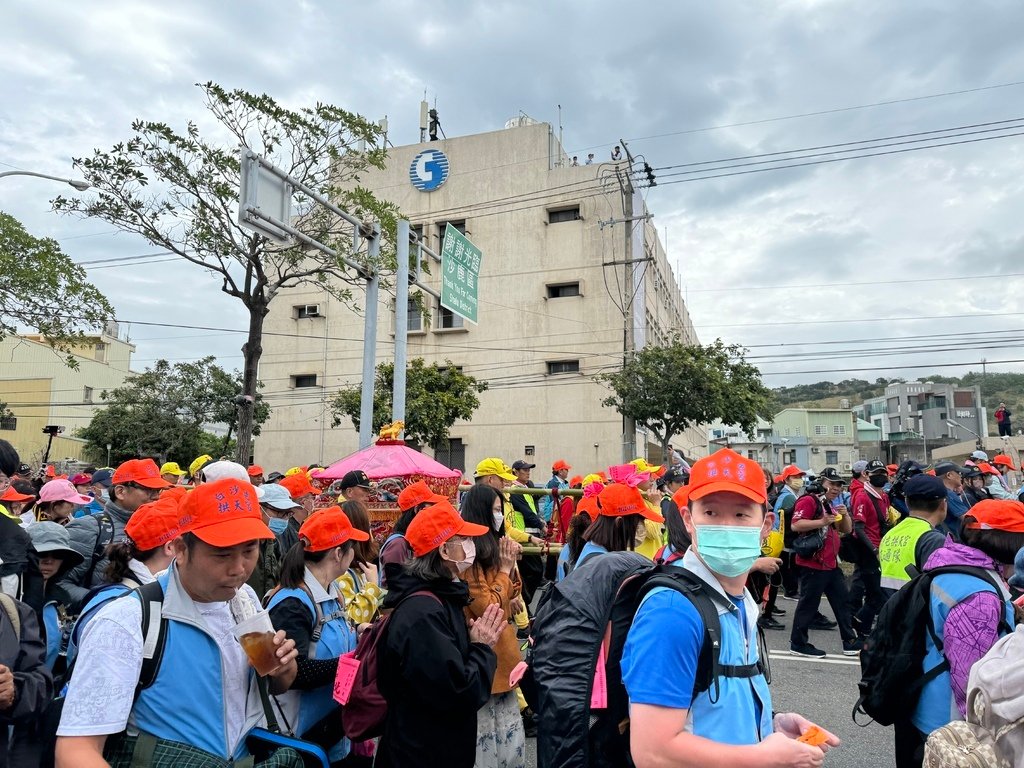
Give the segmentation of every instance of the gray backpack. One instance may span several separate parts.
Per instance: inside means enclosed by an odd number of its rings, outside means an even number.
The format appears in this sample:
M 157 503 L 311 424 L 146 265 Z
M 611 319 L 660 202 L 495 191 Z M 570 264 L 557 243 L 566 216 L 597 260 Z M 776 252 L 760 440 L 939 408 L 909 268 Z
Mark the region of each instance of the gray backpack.
M 1024 765 L 1024 625 L 1019 625 L 1014 632 L 1002 637 L 971 669 L 967 690 L 966 721 L 955 721 L 929 734 L 924 753 L 924 768 L 1013 768 Z

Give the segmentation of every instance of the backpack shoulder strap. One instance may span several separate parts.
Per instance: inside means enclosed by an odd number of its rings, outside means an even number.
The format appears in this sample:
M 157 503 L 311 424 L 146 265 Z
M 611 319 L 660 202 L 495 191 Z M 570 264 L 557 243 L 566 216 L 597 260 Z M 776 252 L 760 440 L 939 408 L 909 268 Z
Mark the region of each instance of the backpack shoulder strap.
M 0 592 L 0 605 L 9 618 L 14 628 L 16 637 L 20 640 L 21 634 L 21 621 L 17 606 L 13 598 L 3 592 Z
M 167 640 L 168 620 L 161 614 L 164 595 L 163 587 L 157 580 L 133 590 L 139 597 L 142 613 L 141 623 L 143 638 L 143 663 L 135 696 L 155 682 L 162 660 Z
M 83 584 L 89 587 L 94 586 L 93 581 L 94 571 L 102 559 L 107 545 L 113 542 L 115 533 L 113 522 L 108 512 L 105 510 L 93 516 L 97 522 L 97 534 L 89 567 L 84 576 Z

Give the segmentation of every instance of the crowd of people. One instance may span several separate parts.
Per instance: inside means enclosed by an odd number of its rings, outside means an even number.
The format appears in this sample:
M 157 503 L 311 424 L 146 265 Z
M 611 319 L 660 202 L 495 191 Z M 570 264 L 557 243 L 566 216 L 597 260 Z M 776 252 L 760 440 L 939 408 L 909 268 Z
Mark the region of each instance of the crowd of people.
M 594 637 L 593 690 L 585 711 L 613 710 L 618 689 L 629 712 L 620 724 L 595 715 L 584 722 L 592 752 L 580 764 L 599 765 L 618 749 L 636 765 L 817 766 L 840 740 L 800 715 L 773 711 L 760 633 L 787 629 L 782 599 L 795 600 L 789 630 L 792 655 L 821 658 L 809 632 L 839 630 L 843 653 L 877 665 L 879 635 L 892 634 L 893 605 L 928 578 L 915 704 L 894 721 L 894 752 L 899 768 L 922 765 L 926 747 L 954 721 L 966 718 L 971 669 L 1015 624 L 1013 599 L 1024 585 L 1024 507 L 1009 479 L 1018 468 L 1008 455 L 972 454 L 963 465 L 857 462 L 849 481 L 831 467 L 815 475 L 791 465 L 772 478 L 754 462 L 726 449 L 688 465 L 675 451 L 663 467 L 641 459 L 582 475 L 561 459 L 539 485 L 532 481 L 533 462 L 486 457 L 454 499 L 418 479 L 393 497 L 393 526 L 382 540 L 373 535 L 371 502 L 386 497 L 362 471 L 351 471 L 330 488 L 310 466 L 274 472 L 202 455 L 187 467 L 140 458 L 66 477 L 53 472 L 35 480 L 10 444 L 0 441 L 0 721 L 0 766 L 466 766 L 513 768 L 526 765 L 526 739 L 538 735 L 541 760 L 564 742 L 562 709 L 575 693 L 551 695 L 559 680 L 537 679 L 557 628 L 550 618 L 555 593 L 580 594 L 625 615 L 621 636 L 613 620 Z M 836 620 L 819 612 L 825 597 Z

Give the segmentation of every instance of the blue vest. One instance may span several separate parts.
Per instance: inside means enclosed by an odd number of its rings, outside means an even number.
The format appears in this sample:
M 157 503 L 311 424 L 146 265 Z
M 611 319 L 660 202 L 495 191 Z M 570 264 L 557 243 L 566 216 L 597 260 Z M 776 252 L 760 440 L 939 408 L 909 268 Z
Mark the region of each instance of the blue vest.
M 287 599 L 298 599 L 309 609 L 313 628 L 320 627 L 321 633 L 318 641 L 310 645 L 308 658 L 321 660 L 336 658 L 355 649 L 357 637 L 355 632 L 349 623 L 335 586 L 328 595 L 307 569 L 306 574 L 306 585 L 309 591 L 301 588 L 281 589 L 273 597 L 268 606 L 269 610 Z M 276 697 L 280 706 L 293 728 L 296 736 L 300 737 L 329 713 L 340 707 L 333 697 L 333 683 L 313 690 L 289 692 Z M 350 752 L 350 743 L 347 738 L 343 738 L 328 750 L 328 755 L 332 763 L 342 759 Z M 319 615 L 310 593 L 326 598 L 318 601 Z M 297 722 L 293 719 L 297 710 Z
M 691 704 L 685 729 L 693 734 L 722 744 L 735 745 L 750 745 L 758 743 L 774 732 L 771 698 L 767 682 L 762 674 L 749 679 L 720 677 L 719 698 L 713 703 L 711 699 L 714 687 L 697 695 Z M 719 618 L 721 626 L 721 641 L 720 662 L 724 665 L 747 665 L 757 663 L 759 656 L 756 625 L 757 609 L 749 595 L 737 612 L 719 606 Z M 717 580 L 690 549 L 681 560 L 674 561 L 670 566 L 688 569 L 720 593 L 725 594 Z M 669 588 L 654 588 L 644 599 L 658 592 Z M 742 623 L 739 611 L 745 611 L 746 621 Z
M 46 645 L 45 663 L 47 668 L 52 671 L 58 656 L 62 635 L 62 630 L 60 625 L 56 602 L 47 602 L 43 607 L 42 615 Z
M 224 689 L 221 651 L 215 640 L 203 627 L 195 606 L 179 584 L 173 564 L 158 580 L 164 590 L 163 616 L 169 620 L 164 654 L 157 677 L 152 686 L 141 691 L 132 710 L 130 725 L 155 737 L 189 744 L 227 760 L 248 756 L 243 735 L 237 746 L 226 743 L 226 698 Z M 244 731 L 260 724 L 264 716 L 255 687 L 255 672 L 248 668 L 249 692 Z
M 88 621 L 97 613 L 98 609 L 114 598 L 119 597 L 132 590 L 125 584 L 108 584 L 97 590 L 83 607 L 73 627 L 69 640 L 67 652 L 67 660 L 69 667 L 77 656 L 77 643 Z
M 964 574 L 944 574 L 936 577 L 932 583 L 930 599 L 930 615 L 937 635 L 944 644 L 944 626 L 951 608 L 978 592 L 995 592 L 991 585 L 972 576 Z M 924 687 L 912 720 L 914 726 L 926 735 L 954 720 L 962 719 L 953 696 L 950 674 L 947 670 L 939 675 Z M 922 671 L 927 671 L 942 663 L 945 658 L 935 645 L 929 632 L 926 636 L 926 653 Z M 1012 630 L 1014 624 L 1013 604 L 1004 599 L 1004 617 Z
M 773 530 L 776 531 L 780 530 L 782 516 L 780 511 L 787 495 L 794 497 L 794 504 L 797 497 L 794 491 L 787 485 L 783 484 L 775 503 L 773 507 L 775 518 L 773 524 Z
M 582 566 L 585 560 L 594 555 L 604 554 L 608 552 L 606 548 L 588 541 L 584 545 L 580 553 L 574 566 L 574 569 Z

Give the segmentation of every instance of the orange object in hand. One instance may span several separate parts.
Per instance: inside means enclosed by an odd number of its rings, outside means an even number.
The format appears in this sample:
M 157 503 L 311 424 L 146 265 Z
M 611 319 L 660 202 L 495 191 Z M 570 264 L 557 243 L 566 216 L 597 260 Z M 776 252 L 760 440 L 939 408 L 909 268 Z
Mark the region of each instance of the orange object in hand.
M 813 725 L 796 740 L 812 746 L 822 746 L 827 742 L 828 738 L 827 733 L 817 726 Z

